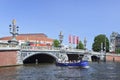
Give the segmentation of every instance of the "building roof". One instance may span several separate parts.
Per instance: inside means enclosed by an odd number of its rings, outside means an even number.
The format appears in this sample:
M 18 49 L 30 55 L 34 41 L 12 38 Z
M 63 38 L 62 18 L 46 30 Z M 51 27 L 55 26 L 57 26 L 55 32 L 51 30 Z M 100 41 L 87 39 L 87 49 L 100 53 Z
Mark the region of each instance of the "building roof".
M 34 36 L 43 37 L 47 37 L 47 35 L 42 33 L 31 33 L 33 34 L 29 33 L 27 34 L 19 34 L 19 36 Z
M 53 41 L 53 39 L 46 37 L 48 36 L 42 33 L 35 33 L 33 34 L 20 34 L 16 36 L 16 39 L 19 40 L 29 40 L 27 41 L 32 40 L 45 41 Z M 9 40 L 13 37 L 11 36 L 6 36 L 8 37 L 4 37 L 0 38 L 0 40 Z

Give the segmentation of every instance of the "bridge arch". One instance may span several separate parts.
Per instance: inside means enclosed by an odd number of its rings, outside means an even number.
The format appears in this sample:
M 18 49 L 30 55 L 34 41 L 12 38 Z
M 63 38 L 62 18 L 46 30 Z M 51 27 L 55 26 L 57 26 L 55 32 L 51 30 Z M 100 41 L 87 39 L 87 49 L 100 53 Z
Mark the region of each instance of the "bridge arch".
M 100 59 L 101 58 L 97 55 L 92 55 L 91 58 L 93 62 L 99 61 Z
M 41 53 L 40 52 L 33 54 L 29 55 L 25 58 L 24 58 L 23 62 L 24 64 L 31 63 L 53 63 L 57 61 L 58 60 L 57 56 L 56 56 L 51 53 L 43 53 L 45 52 Z

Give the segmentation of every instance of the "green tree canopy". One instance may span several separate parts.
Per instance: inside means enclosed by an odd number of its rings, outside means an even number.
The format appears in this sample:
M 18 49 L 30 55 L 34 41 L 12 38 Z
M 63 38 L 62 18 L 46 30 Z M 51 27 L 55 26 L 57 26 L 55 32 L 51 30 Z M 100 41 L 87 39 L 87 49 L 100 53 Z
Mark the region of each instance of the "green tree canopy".
M 99 52 L 99 50 L 100 52 L 102 47 L 103 49 L 101 50 L 105 51 L 105 40 L 106 42 L 106 52 L 109 52 L 109 41 L 107 37 L 105 36 L 107 35 L 101 34 L 99 35 L 94 38 L 94 42 L 92 46 L 92 50 L 95 51 Z M 102 46 L 101 48 L 101 44 L 103 44 Z
M 60 43 L 59 40 L 55 39 L 53 42 L 53 46 L 55 47 L 59 47 Z
M 115 52 L 120 54 L 120 48 L 119 48 L 115 50 Z
M 79 43 L 76 47 L 76 49 L 84 49 L 84 46 L 82 42 L 80 40 Z

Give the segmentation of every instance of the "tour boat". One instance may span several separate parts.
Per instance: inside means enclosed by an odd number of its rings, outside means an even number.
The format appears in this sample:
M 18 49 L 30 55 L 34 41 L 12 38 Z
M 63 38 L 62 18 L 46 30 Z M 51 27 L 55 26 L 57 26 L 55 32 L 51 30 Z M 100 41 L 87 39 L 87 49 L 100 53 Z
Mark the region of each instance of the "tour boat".
M 80 61 L 78 62 L 57 62 L 56 65 L 59 66 L 69 66 L 76 67 L 85 68 L 89 68 L 88 61 Z

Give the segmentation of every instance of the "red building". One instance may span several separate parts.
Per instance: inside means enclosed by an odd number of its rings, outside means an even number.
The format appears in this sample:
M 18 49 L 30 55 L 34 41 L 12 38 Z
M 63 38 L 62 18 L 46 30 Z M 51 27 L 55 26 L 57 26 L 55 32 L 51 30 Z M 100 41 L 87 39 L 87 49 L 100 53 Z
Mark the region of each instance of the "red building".
M 35 33 L 33 34 L 20 34 L 16 36 L 16 38 L 19 42 L 19 45 L 24 45 L 37 46 L 52 46 L 53 42 L 53 39 L 46 37 L 48 36 L 42 33 Z M 9 37 L 4 37 L 0 38 L 0 42 L 6 42 L 7 44 L 8 40 L 11 40 L 12 38 L 12 36 L 7 36 Z

